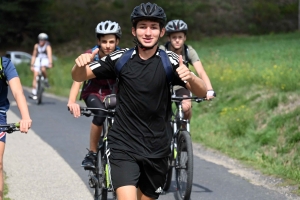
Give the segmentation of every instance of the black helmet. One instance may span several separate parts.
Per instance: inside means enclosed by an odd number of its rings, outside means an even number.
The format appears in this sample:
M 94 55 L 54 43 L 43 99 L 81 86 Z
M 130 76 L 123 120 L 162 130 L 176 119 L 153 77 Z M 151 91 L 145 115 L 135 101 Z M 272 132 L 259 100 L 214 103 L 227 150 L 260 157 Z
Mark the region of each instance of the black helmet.
M 166 30 L 167 34 L 173 33 L 176 32 L 182 32 L 186 33 L 188 29 L 188 28 L 187 24 L 184 21 L 180 20 L 171 20 L 173 21 L 169 21 L 166 26 Z
M 144 19 L 155 19 L 159 21 L 162 26 L 165 26 L 166 22 L 166 15 L 163 9 L 156 4 L 154 2 L 153 4 L 148 2 L 149 3 L 143 3 L 138 6 L 136 6 L 131 14 L 131 21 L 134 26 L 135 26 L 138 21 Z

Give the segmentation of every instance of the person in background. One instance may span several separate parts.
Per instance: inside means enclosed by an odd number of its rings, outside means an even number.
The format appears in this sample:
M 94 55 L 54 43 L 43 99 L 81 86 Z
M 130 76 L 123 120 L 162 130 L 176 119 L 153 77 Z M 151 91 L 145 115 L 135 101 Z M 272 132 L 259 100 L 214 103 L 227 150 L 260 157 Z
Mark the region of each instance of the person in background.
M 33 72 L 32 89 L 32 93 L 29 98 L 35 99 L 37 98 L 36 93 L 37 93 L 36 86 L 36 78 L 38 75 L 40 70 L 41 70 L 44 77 L 45 85 L 46 87 L 50 87 L 49 86 L 47 75 L 46 68 L 52 68 L 52 49 L 50 44 L 48 35 L 45 33 L 39 33 L 38 38 L 39 42 L 38 43 L 34 45 L 31 62 L 31 71 Z
M 208 90 L 207 89 L 206 97 L 208 100 L 214 98 L 215 94 L 210 79 L 205 71 L 197 53 L 190 45 L 186 45 L 185 42 L 187 38 L 187 34 L 188 28 L 187 24 L 182 20 L 172 20 L 167 23 L 166 27 L 166 31 L 169 41 L 164 45 L 160 45 L 160 49 L 173 51 L 177 54 L 182 56 L 187 66 L 192 65 L 195 69 L 198 75 L 202 78 L 206 85 Z M 192 108 L 191 100 L 183 100 L 183 110 L 185 115 L 185 119 L 191 119 L 192 113 L 191 106 Z M 190 91 L 180 86 L 174 86 L 173 89 L 176 96 L 190 96 Z

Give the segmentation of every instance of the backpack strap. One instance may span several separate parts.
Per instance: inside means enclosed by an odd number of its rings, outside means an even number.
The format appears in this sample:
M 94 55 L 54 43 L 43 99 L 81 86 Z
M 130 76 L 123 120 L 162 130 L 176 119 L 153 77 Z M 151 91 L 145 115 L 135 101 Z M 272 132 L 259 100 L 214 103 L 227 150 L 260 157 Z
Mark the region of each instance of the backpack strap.
M 133 52 L 135 49 L 136 48 L 132 48 L 130 49 L 123 53 L 123 54 L 118 60 L 115 66 L 115 71 L 117 78 L 118 80 L 119 78 L 119 74 L 121 70 L 123 67 L 131 57 Z
M 188 47 L 185 43 L 184 45 L 184 49 L 185 53 L 186 61 L 192 65 L 192 63 L 189 57 L 189 52 Z
M 159 50 L 159 55 L 162 61 L 167 78 L 169 84 L 171 84 L 173 77 L 173 68 L 171 63 L 169 57 L 166 52 L 160 49 Z M 119 74 L 121 70 L 123 67 L 131 57 L 134 50 L 134 48 L 133 48 L 125 52 L 124 53 L 121 57 L 120 57 L 115 66 L 115 70 L 117 78 L 118 80 L 119 78 Z
M 158 51 L 162 61 L 166 74 L 169 85 L 171 85 L 173 77 L 173 68 L 168 55 L 167 54 L 164 50 L 159 49 Z

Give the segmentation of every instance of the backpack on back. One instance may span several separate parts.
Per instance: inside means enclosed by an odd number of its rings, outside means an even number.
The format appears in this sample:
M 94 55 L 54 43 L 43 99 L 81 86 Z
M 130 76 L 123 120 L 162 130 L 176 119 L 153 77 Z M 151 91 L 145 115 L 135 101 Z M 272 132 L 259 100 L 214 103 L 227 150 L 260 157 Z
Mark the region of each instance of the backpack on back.
M 169 86 L 170 85 L 171 85 L 173 77 L 173 68 L 171 63 L 169 59 L 169 57 L 165 51 L 159 49 L 159 55 L 162 61 L 167 78 Z M 132 54 L 134 50 L 134 48 L 132 48 L 130 49 L 123 53 L 124 54 L 120 57 L 115 66 L 115 70 L 117 77 L 118 80 L 119 78 L 119 74 L 124 65 L 126 64 L 129 59 L 131 59 Z
M 2 62 L 2 57 L 0 57 L 0 79 L 5 82 L 6 82 L 6 76 L 5 76 Z

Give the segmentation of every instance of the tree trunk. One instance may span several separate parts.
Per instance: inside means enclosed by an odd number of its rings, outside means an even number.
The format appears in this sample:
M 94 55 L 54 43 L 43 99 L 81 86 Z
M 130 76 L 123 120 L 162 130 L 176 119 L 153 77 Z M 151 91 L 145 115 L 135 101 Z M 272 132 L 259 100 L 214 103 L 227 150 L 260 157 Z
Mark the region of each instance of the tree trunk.
M 300 32 L 300 0 L 298 2 L 298 29 Z

